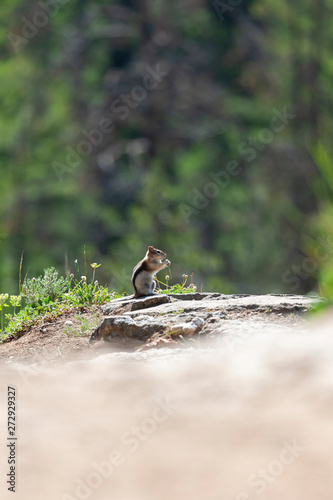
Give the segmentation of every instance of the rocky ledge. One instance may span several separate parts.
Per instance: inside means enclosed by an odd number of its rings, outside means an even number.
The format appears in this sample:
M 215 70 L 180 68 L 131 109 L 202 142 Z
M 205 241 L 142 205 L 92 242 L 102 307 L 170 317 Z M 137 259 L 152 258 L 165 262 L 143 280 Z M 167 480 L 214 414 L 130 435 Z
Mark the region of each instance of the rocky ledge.
M 90 337 L 89 344 L 102 340 L 115 343 L 120 340 L 123 345 L 129 340 L 137 342 L 137 346 L 155 347 L 159 344 L 177 342 L 186 338 L 193 339 L 208 337 L 218 337 L 224 340 L 237 338 L 260 332 L 264 332 L 283 327 L 283 332 L 293 331 L 303 325 L 305 313 L 312 307 L 316 300 L 305 296 L 272 294 L 268 295 L 226 295 L 218 293 L 189 293 L 191 294 L 156 295 L 138 299 L 128 298 L 116 299 L 103 306 L 104 317 L 99 325 Z

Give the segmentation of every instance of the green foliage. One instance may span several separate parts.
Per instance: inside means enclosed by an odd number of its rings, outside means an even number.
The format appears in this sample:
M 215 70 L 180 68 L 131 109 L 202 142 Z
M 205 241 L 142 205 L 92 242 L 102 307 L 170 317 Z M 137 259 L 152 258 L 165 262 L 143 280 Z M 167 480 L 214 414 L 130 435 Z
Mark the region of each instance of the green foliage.
M 67 310 L 78 309 L 102 304 L 111 299 L 120 296 L 113 292 L 110 294 L 107 287 L 101 286 L 95 278 L 95 271 L 100 266 L 94 262 L 91 266 L 93 270 L 91 282 L 87 282 L 87 277 L 83 276 L 75 278 L 73 273 L 67 278 L 59 276 L 59 271 L 54 268 L 45 269 L 43 276 L 34 277 L 30 279 L 25 278 L 20 296 L 10 296 L 10 303 L 14 309 L 13 314 L 6 315 L 7 324 L 4 328 L 4 323 L 3 312 L 5 307 L 9 307 L 7 301 L 10 295 L 6 294 L 0 294 L 1 328 L 1 337 L 4 338 L 9 335 L 13 335 L 19 331 L 27 328 L 46 317 L 60 314 Z M 21 306 L 22 298 L 24 302 L 24 307 L 16 314 L 16 308 Z M 76 268 L 79 275 L 79 267 L 76 260 Z
M 14 335 L 22 330 L 27 329 L 38 321 L 43 319 L 47 314 L 44 310 L 44 314 L 41 314 L 41 311 L 36 308 L 34 309 L 27 306 L 20 311 L 15 315 L 7 315 L 7 324 L 5 328 L 0 332 L 0 339 L 3 340 L 10 335 Z
M 164 290 L 161 290 L 160 293 L 165 294 L 180 294 L 193 293 L 197 290 L 196 289 L 195 285 L 190 285 L 187 287 L 185 287 L 180 284 L 176 284 Z
M 23 250 L 30 276 L 38 276 L 52 265 L 65 276 L 76 269 L 66 269 L 87 241 L 87 253 L 102 262 L 101 281 L 113 289 L 129 292 L 131 271 L 151 243 L 167 252 L 176 278 L 180 282 L 183 271 L 190 269 L 203 289 L 225 292 L 292 292 L 281 276 L 300 261 L 304 254 L 304 236 L 318 207 L 317 200 L 327 196 L 327 186 L 314 185 L 316 173 L 305 147 L 313 147 L 319 137 L 328 136 L 332 127 L 332 2 L 281 2 L 253 0 L 240 3 L 225 14 L 222 23 L 211 2 L 178 0 L 166 6 L 163 2 L 126 2 L 101 0 L 59 4 L 58 12 L 15 52 L 7 35 L 24 33 L 22 18 L 30 19 L 40 3 L 23 0 L 2 0 L 0 10 L 0 47 L 3 57 L 0 62 L 0 138 L 1 178 L 0 215 L 0 287 L 11 295 L 17 292 L 17 263 Z M 69 286 L 67 292 L 44 292 L 42 283 L 26 283 L 31 309 L 52 309 L 54 305 L 102 302 L 108 292 L 79 277 L 53 286 Z M 127 106 L 120 100 L 147 82 L 147 60 L 151 68 L 166 67 L 168 75 L 142 99 Z M 274 109 L 284 110 L 297 116 L 267 142 L 259 140 L 270 125 Z M 298 293 L 314 290 L 318 276 L 322 288 L 324 275 L 329 276 L 327 259 L 323 268 L 300 282 Z M 212 174 L 225 172 L 230 161 L 238 162 L 239 170 L 224 186 L 212 186 Z M 113 131 L 88 142 L 89 131 L 97 131 L 102 119 L 112 120 Z M 328 186 L 333 182 L 331 164 L 324 158 Z M 123 119 L 113 106 L 116 102 L 128 111 Z M 193 211 L 189 221 L 183 217 L 182 204 Z M 91 153 L 77 153 L 83 140 Z M 63 165 L 63 174 L 57 175 L 53 162 Z M 255 153 L 252 161 L 244 151 L 244 145 Z M 331 218 L 329 205 L 320 212 Z
M 31 279 L 26 279 L 22 285 L 22 295 L 24 298 L 27 305 L 33 308 L 40 307 L 42 308 L 62 297 L 65 292 L 69 289 L 70 284 L 67 279 L 59 276 L 59 272 L 54 267 L 44 270 L 44 276 L 34 277 Z
M 306 240 L 305 250 L 313 264 L 315 276 L 318 281 L 318 291 L 324 300 L 315 308 L 318 310 L 333 305 L 333 167 L 332 156 L 329 152 L 329 147 L 320 142 L 311 149 L 312 156 L 318 168 L 318 173 L 314 187 L 317 198 L 318 208 L 318 213 L 311 220 L 310 228 L 311 234 Z
M 84 337 L 92 333 L 92 331 L 99 325 L 100 321 L 96 314 L 90 318 L 86 318 L 79 314 L 75 316 L 74 320 L 78 321 L 79 325 L 78 327 L 71 325 L 66 325 L 65 332 L 66 335 L 71 336 L 80 337 Z
M 173 285 L 169 285 L 170 276 L 168 275 L 165 276 L 166 284 L 156 279 L 158 285 L 158 289 L 159 293 L 164 294 L 179 294 L 194 293 L 198 288 L 192 283 L 193 275 L 192 273 L 191 277 L 191 283 L 186 286 L 188 277 L 188 275 L 183 274 L 181 283 L 178 283 Z M 162 284 L 165 288 L 161 288 Z
M 86 277 L 83 275 L 80 281 L 75 281 L 71 282 L 71 287 L 68 293 L 64 295 L 66 303 L 72 307 L 78 307 L 83 304 L 102 304 L 111 298 L 107 288 L 99 285 L 98 281 L 87 283 Z
M 3 330 L 4 321 L 3 317 L 4 309 L 5 307 L 9 307 L 7 303 L 6 305 L 6 302 L 8 298 L 8 294 L 0 294 L 0 302 L 1 320 L 1 330 Z

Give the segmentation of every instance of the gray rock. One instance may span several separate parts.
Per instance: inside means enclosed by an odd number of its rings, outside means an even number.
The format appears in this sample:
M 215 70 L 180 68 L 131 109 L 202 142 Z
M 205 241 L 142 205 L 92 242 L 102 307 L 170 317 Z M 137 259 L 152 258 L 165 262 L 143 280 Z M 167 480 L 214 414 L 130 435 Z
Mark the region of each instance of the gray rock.
M 156 295 L 144 297 L 135 300 L 132 296 L 114 300 L 103 306 L 102 309 L 104 314 L 108 315 L 115 312 L 122 313 L 126 311 L 134 311 L 154 307 L 157 305 L 168 303 L 172 301 L 171 297 L 167 295 L 162 295 L 156 294 Z
M 138 299 L 131 297 L 126 297 L 109 302 L 103 307 L 103 311 L 106 316 L 91 336 L 89 343 L 102 339 L 110 341 L 122 339 L 135 339 L 142 342 L 147 342 L 153 336 L 165 336 L 169 338 L 200 336 L 206 335 L 225 338 L 238 337 L 244 335 L 248 336 L 259 331 L 265 332 L 274 325 L 289 321 L 291 330 L 298 324 L 303 313 L 309 310 L 316 299 L 294 295 L 247 295 L 243 294 L 225 295 L 218 293 L 197 293 L 190 294 L 155 295 Z
M 165 322 L 156 320 L 152 318 L 138 320 L 127 315 L 125 316 L 108 316 L 104 318 L 98 328 L 93 333 L 89 341 L 90 344 L 93 340 L 105 339 L 103 340 L 124 339 L 129 339 L 127 338 L 137 339 L 143 341 L 147 340 L 150 336 L 156 333 L 165 331 L 167 327 Z

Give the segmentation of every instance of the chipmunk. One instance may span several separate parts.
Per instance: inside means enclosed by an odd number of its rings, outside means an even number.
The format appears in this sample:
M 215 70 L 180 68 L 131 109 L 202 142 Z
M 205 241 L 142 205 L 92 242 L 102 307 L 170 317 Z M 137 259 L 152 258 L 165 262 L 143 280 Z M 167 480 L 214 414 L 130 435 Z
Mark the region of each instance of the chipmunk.
M 155 294 L 156 283 L 154 279 L 155 274 L 172 263 L 168 260 L 164 260 L 167 255 L 162 251 L 157 249 L 152 246 L 149 246 L 145 257 L 134 267 L 131 281 L 135 291 L 134 298 L 137 298 Z

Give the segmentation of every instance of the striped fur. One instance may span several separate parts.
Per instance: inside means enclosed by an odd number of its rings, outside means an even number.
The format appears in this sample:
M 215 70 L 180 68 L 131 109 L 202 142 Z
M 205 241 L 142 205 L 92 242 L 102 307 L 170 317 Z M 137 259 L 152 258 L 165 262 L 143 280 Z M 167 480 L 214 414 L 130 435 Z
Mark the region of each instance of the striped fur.
M 165 253 L 149 245 L 145 258 L 138 263 L 133 270 L 132 279 L 131 279 L 134 290 L 134 297 L 136 298 L 154 294 L 156 283 L 154 279 L 155 274 L 159 271 L 171 264 L 168 260 L 161 261 L 167 257 Z

